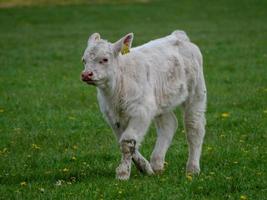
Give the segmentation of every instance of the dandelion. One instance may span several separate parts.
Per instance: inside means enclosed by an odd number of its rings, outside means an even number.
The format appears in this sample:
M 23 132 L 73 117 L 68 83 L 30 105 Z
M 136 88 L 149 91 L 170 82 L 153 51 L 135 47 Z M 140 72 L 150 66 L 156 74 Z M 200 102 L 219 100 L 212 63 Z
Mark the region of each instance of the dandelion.
M 188 173 L 186 176 L 187 180 L 192 181 L 193 177 L 192 179 L 192 174 Z
M 65 168 L 61 171 L 66 172 L 70 171 L 69 170 L 68 168 Z
M 209 146 L 208 148 L 207 146 L 207 150 L 210 151 L 213 149 L 213 148 Z
M 74 156 L 70 159 L 74 161 L 78 159 Z
M 36 144 L 32 144 L 32 148 L 36 150 L 38 150 L 42 148 Z
M 26 186 L 28 184 L 24 181 L 19 184 L 22 186 Z
M 221 114 L 221 117 L 226 118 L 227 118 L 231 115 L 229 114 L 231 113 L 225 112 Z
M 240 198 L 240 200 L 247 200 L 248 199 L 246 195 L 241 195 Z
M 1 108 L 0 111 L 0 113 L 3 113 L 4 111 L 5 110 Z

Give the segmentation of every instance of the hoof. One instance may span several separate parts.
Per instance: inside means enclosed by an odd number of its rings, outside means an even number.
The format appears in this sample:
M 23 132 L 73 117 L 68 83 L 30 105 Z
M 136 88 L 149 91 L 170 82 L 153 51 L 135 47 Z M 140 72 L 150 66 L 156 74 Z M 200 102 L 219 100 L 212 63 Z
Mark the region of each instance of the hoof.
M 146 174 L 149 175 L 154 175 L 154 172 L 150 164 L 148 162 L 146 169 Z
M 152 168 L 156 175 L 157 174 L 162 174 L 164 171 L 164 163 L 161 159 L 160 161 L 158 160 L 154 161 L 150 161 L 152 162 L 150 164 Z
M 130 169 L 128 167 L 120 165 L 116 170 L 116 179 L 121 180 L 128 180 L 130 177 Z
M 191 164 L 187 164 L 186 171 L 187 175 L 188 174 L 198 175 L 200 173 L 200 169 L 199 165 L 194 164 L 190 163 Z
M 135 155 L 134 154 L 133 161 L 138 170 L 142 173 L 149 175 L 153 175 L 154 173 L 154 172 L 149 162 L 144 158 L 140 156 L 138 157 Z

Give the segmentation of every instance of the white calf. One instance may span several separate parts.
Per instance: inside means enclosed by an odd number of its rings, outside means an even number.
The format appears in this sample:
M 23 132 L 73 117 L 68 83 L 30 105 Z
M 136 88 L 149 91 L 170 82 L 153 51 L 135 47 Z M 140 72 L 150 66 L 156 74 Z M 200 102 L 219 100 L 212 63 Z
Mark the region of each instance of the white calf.
M 97 32 L 90 36 L 87 47 L 82 58 L 85 68 L 82 74 L 82 80 L 97 87 L 100 108 L 107 121 L 115 133 L 120 144 L 122 155 L 121 163 L 116 171 L 117 178 L 124 180 L 129 178 L 131 169 L 131 161 L 133 160 L 139 170 L 151 174 L 162 171 L 164 167 L 164 163 L 165 155 L 178 125 L 173 109 L 180 105 L 184 112 L 184 122 L 186 130 L 189 147 L 189 156 L 187 164 L 187 172 L 195 173 L 199 173 L 200 169 L 199 163 L 205 130 L 206 88 L 203 74 L 202 63 L 202 56 L 197 46 L 191 43 L 184 31 L 175 31 L 170 35 L 163 38 L 151 41 L 141 46 L 135 48 L 131 48 L 133 37 L 132 33 L 128 34 L 114 43 L 110 43 L 100 38 L 100 36 Z M 140 144 L 150 125 L 153 119 L 156 125 L 158 135 L 155 147 L 152 154 L 150 163 L 139 153 L 138 149 Z

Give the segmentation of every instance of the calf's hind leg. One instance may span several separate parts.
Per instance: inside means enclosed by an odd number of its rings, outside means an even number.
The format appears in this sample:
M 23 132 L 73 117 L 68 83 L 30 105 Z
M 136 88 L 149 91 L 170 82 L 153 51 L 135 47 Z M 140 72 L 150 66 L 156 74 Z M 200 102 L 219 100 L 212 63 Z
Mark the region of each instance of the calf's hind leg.
M 157 131 L 157 141 L 151 156 L 151 166 L 154 172 L 159 172 L 163 171 L 164 167 L 165 156 L 168 149 L 171 143 L 174 134 L 178 126 L 178 123 L 175 115 L 173 112 L 169 112 L 161 115 L 155 118 L 155 122 Z
M 187 173 L 191 173 L 195 174 L 200 172 L 200 159 L 202 147 L 202 145 L 205 133 L 205 122 L 206 124 L 205 116 L 206 98 L 205 95 L 201 101 L 195 102 L 194 101 L 187 105 L 185 105 L 184 112 L 184 121 L 189 149 L 189 155 L 187 163 Z
M 144 158 L 138 150 L 136 150 L 133 154 L 133 155 L 132 159 L 137 168 L 140 172 L 145 173 L 149 175 L 155 174 L 154 173 L 149 162 Z

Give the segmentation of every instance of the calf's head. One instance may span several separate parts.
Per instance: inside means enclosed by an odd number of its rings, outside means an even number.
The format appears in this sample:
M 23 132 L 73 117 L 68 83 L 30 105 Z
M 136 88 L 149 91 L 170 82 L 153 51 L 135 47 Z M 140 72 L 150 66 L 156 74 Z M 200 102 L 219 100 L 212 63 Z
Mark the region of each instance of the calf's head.
M 81 79 L 85 82 L 92 85 L 101 86 L 105 86 L 114 76 L 116 72 L 116 68 L 118 67 L 118 62 L 119 56 L 122 56 L 122 54 L 127 53 L 131 46 L 133 38 L 133 33 L 130 33 L 123 37 L 115 43 L 111 43 L 105 40 L 101 39 L 99 33 L 93 33 L 89 38 L 87 46 L 82 57 L 82 61 L 84 65 L 84 69 L 81 74 Z

